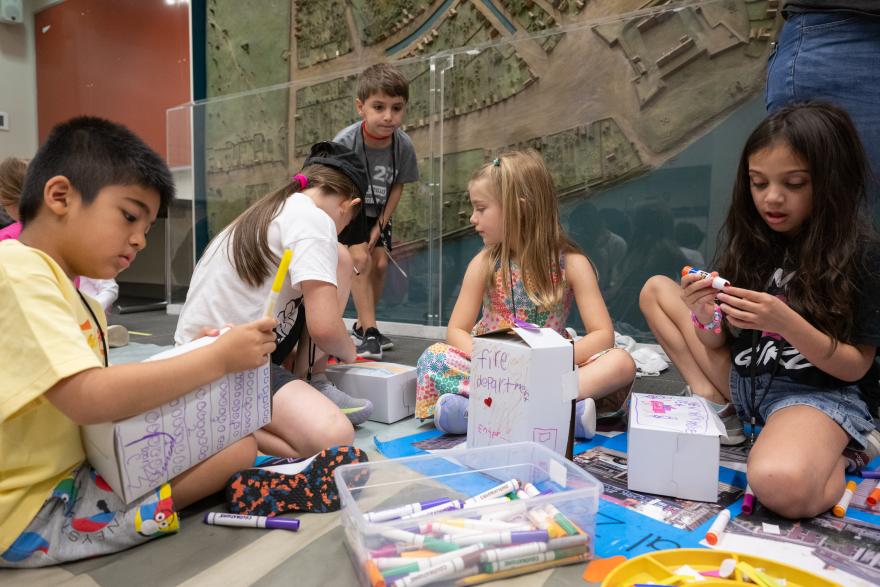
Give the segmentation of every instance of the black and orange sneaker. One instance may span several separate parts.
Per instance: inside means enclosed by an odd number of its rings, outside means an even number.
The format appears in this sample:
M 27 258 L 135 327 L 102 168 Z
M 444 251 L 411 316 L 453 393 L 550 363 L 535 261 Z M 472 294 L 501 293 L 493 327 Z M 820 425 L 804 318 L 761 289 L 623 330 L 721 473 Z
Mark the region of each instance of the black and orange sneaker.
M 339 497 L 333 475 L 335 467 L 346 464 L 367 462 L 368 458 L 364 452 L 354 446 L 339 446 L 324 450 L 316 455 L 306 459 L 275 459 L 259 467 L 247 469 L 231 476 L 226 488 L 227 503 L 230 513 L 271 516 L 287 512 L 311 512 L 324 513 L 339 510 Z M 358 481 L 365 483 L 367 478 Z

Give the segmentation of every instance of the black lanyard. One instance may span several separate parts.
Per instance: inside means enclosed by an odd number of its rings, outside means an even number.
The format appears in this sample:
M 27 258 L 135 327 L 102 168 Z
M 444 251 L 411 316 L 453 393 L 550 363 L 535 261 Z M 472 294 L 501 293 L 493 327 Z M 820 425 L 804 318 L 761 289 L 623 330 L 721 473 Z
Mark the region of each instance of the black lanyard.
M 750 421 L 751 427 L 750 440 L 750 444 L 754 444 L 756 433 L 757 411 L 769 393 L 774 379 L 781 361 L 782 353 L 785 347 L 785 343 L 782 339 L 776 346 L 776 356 L 774 364 L 771 371 L 770 376 L 760 401 L 757 398 L 756 381 L 756 371 L 760 348 L 759 345 L 760 334 L 758 330 L 752 330 L 752 342 L 750 368 L 750 388 L 751 394 L 750 399 L 751 417 Z
M 96 315 L 81 292 L 77 289 L 77 293 L 86 309 L 90 315 L 92 319 L 101 341 L 104 354 L 103 359 L 104 367 L 109 367 L 108 358 L 109 355 L 107 343 L 105 335 L 101 327 Z
M 391 179 L 390 183 L 386 181 L 386 188 L 385 201 L 380 205 L 379 212 L 377 217 L 380 225 L 380 240 L 385 244 L 382 235 L 385 225 L 382 221 L 382 216 L 389 197 L 390 197 L 390 192 L 396 178 L 396 128 L 391 138 L 391 152 L 392 158 Z M 373 201 L 372 205 L 379 205 L 377 195 L 372 180 L 374 171 L 370 164 L 367 154 L 366 144 L 364 136 L 364 126 L 362 123 L 359 134 L 361 139 L 362 151 L 367 171 L 367 177 L 370 189 L 370 195 Z M 366 209 L 367 204 L 365 196 L 363 211 L 361 215 L 363 224 L 368 231 L 372 227 L 366 227 L 367 218 Z

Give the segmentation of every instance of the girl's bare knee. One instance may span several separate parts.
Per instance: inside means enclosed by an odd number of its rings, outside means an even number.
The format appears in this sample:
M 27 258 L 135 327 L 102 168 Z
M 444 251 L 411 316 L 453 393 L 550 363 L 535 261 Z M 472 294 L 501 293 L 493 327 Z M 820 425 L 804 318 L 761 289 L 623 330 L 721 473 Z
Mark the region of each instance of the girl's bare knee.
M 814 516 L 821 512 L 822 487 L 816 486 L 817 480 L 814 475 L 809 474 L 809 468 L 804 468 L 798 463 L 784 459 L 753 462 L 748 463 L 748 482 L 759 502 L 781 516 L 792 519 Z
M 643 310 L 647 307 L 657 303 L 661 291 L 669 289 L 670 284 L 677 286 L 670 278 L 662 275 L 655 275 L 648 279 L 645 283 L 640 292 L 639 299 L 640 308 Z
M 636 374 L 636 364 L 629 352 L 623 349 L 613 349 L 609 354 L 613 356 L 615 372 L 620 376 L 618 380 L 625 384 L 633 380 Z
M 335 410 L 334 414 L 328 416 L 322 423 L 306 441 L 308 443 L 307 452 L 312 453 L 317 453 L 324 449 L 335 446 L 346 445 L 350 445 L 354 442 L 355 434 L 354 427 L 345 415 L 340 410 Z

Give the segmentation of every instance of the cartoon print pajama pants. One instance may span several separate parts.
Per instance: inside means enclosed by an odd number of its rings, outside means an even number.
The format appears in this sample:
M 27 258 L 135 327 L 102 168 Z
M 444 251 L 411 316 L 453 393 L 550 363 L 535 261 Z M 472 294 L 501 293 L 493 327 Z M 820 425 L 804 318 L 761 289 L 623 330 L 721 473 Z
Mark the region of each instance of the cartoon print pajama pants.
M 0 555 L 0 567 L 42 567 L 121 551 L 165 534 L 177 532 L 179 527 L 178 516 L 173 507 L 170 484 L 164 485 L 131 504 L 125 504 L 88 463 L 84 463 L 58 484 L 35 517 L 7 550 Z

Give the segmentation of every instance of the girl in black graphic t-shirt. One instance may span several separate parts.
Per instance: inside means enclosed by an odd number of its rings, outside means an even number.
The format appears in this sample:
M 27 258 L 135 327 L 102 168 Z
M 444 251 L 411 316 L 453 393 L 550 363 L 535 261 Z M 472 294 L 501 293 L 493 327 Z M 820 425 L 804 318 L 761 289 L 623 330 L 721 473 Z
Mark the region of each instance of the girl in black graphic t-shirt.
M 667 278 L 653 277 L 643 288 L 640 303 L 649 325 L 694 392 L 713 402 L 732 402 L 740 419 L 763 427 L 748 457 L 748 481 L 759 501 L 779 514 L 793 518 L 814 516 L 833 507 L 844 491 L 846 471 L 852 472 L 880 451 L 880 434 L 874 429 L 867 403 L 876 405 L 878 373 L 874 362 L 880 340 L 880 246 L 869 221 L 865 191 L 868 170 L 864 152 L 848 115 L 833 105 L 813 102 L 783 108 L 770 115 L 749 137 L 742 153 L 729 211 L 719 242 L 716 271 L 732 284 L 719 292 L 711 287 L 712 280 L 686 274 L 679 286 Z

